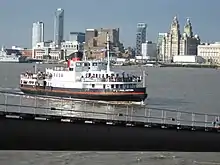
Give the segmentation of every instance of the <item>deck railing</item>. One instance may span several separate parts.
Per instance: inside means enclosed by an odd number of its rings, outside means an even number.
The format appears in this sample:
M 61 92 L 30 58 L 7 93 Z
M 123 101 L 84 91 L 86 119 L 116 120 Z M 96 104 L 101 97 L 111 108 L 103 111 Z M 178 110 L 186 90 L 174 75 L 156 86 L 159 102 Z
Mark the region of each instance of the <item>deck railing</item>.
M 29 96 L 21 94 L 8 92 L 0 92 L 0 112 L 16 112 L 30 114 L 34 114 L 51 115 L 67 117 L 77 117 L 86 118 L 101 119 L 105 119 L 109 121 L 116 121 L 137 122 L 142 122 L 154 124 L 155 123 L 164 125 L 171 124 L 179 126 L 183 125 L 187 126 L 196 127 L 212 128 L 218 126 L 218 122 L 214 125 L 215 120 L 219 119 L 219 115 L 215 114 L 210 114 L 191 112 L 187 112 L 183 111 L 151 107 L 138 105 L 133 105 L 129 104 L 125 105 L 119 105 L 94 101 L 86 101 L 67 99 L 56 98 L 46 97 Z

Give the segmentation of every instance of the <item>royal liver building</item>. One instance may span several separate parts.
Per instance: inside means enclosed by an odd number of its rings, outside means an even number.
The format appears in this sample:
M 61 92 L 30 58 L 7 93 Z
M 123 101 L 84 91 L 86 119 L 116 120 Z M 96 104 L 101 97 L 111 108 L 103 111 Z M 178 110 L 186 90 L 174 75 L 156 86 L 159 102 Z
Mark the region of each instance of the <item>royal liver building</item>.
M 188 20 L 187 18 L 184 28 L 182 36 L 180 32 L 180 26 L 177 17 L 175 16 L 171 24 L 170 31 L 163 36 L 161 47 L 160 58 L 162 61 L 171 62 L 173 62 L 172 61 L 173 56 L 180 55 L 197 55 L 197 47 L 200 43 L 200 39 L 199 39 L 198 35 L 193 36 L 192 26 L 189 18 Z

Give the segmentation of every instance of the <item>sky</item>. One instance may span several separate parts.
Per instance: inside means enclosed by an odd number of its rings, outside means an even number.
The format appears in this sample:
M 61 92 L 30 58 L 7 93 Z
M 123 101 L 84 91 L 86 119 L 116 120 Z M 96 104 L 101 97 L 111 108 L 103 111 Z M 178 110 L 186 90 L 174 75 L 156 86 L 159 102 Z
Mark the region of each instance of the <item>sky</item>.
M 159 32 L 168 32 L 172 20 L 175 15 L 178 17 L 182 31 L 187 17 L 190 17 L 193 27 L 194 34 L 198 34 L 203 42 L 211 42 L 220 41 L 220 12 L 219 8 L 220 4 L 220 0 L 36 0 L 1 0 L 0 9 L 0 46 L 10 47 L 13 45 L 24 47 L 31 47 L 32 23 L 38 21 L 43 21 L 45 25 L 45 40 L 53 40 L 54 13 L 57 8 L 64 8 L 64 33 L 65 39 L 68 39 L 68 35 L 70 31 L 79 31 L 84 32 L 86 28 L 98 28 L 103 27 L 116 28 L 120 27 L 120 40 L 126 46 L 134 46 L 135 44 L 136 27 L 138 22 L 144 22 L 148 24 L 147 35 L 147 40 L 155 41 Z

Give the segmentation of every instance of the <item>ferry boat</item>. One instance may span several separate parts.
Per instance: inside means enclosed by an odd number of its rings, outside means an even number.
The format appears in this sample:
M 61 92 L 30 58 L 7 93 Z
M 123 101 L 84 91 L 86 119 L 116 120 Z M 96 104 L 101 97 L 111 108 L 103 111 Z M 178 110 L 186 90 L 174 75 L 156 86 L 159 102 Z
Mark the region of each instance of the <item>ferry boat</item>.
M 0 53 L 0 63 L 18 63 L 19 61 L 19 59 L 21 56 L 20 52 L 18 50 L 8 49 L 4 49 L 4 47 L 2 47 Z
M 45 95 L 59 97 L 65 97 L 77 99 L 93 100 L 106 101 L 138 102 L 142 102 L 148 97 L 147 90 L 145 84 L 145 73 L 143 76 L 139 76 L 128 74 L 124 72 L 115 72 L 110 69 L 109 50 L 110 41 L 108 33 L 107 36 L 107 61 L 91 61 L 87 60 L 83 61 L 69 59 L 68 62 L 67 67 L 62 67 L 46 68 L 44 72 L 37 71 L 35 66 L 35 73 L 28 72 L 20 74 L 20 90 L 24 93 L 28 94 L 41 95 Z

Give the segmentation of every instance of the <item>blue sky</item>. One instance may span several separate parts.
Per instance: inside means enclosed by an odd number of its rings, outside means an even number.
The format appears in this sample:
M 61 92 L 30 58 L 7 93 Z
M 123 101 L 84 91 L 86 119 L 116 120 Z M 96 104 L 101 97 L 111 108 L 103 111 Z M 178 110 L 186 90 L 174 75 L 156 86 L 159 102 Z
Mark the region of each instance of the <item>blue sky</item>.
M 181 26 L 181 31 L 187 17 L 191 18 L 194 34 L 199 34 L 200 38 L 204 41 L 210 42 L 215 41 L 220 41 L 220 12 L 219 8 L 220 4 L 220 0 L 36 0 L 1 0 L 0 11 L 0 45 L 10 46 L 15 45 L 27 47 L 31 47 L 31 37 L 32 23 L 38 21 L 43 21 L 45 24 L 45 39 L 53 39 L 53 19 L 55 8 L 63 8 L 65 12 L 65 21 L 64 19 L 65 27 L 65 38 L 67 39 L 70 31 L 85 31 L 86 28 L 113 27 L 120 27 L 120 40 L 127 46 L 131 46 L 135 45 L 135 40 L 136 24 L 139 22 L 146 22 L 148 25 L 148 40 L 153 40 L 155 42 L 158 32 L 166 32 L 170 29 L 170 24 L 174 15 L 177 15 Z

